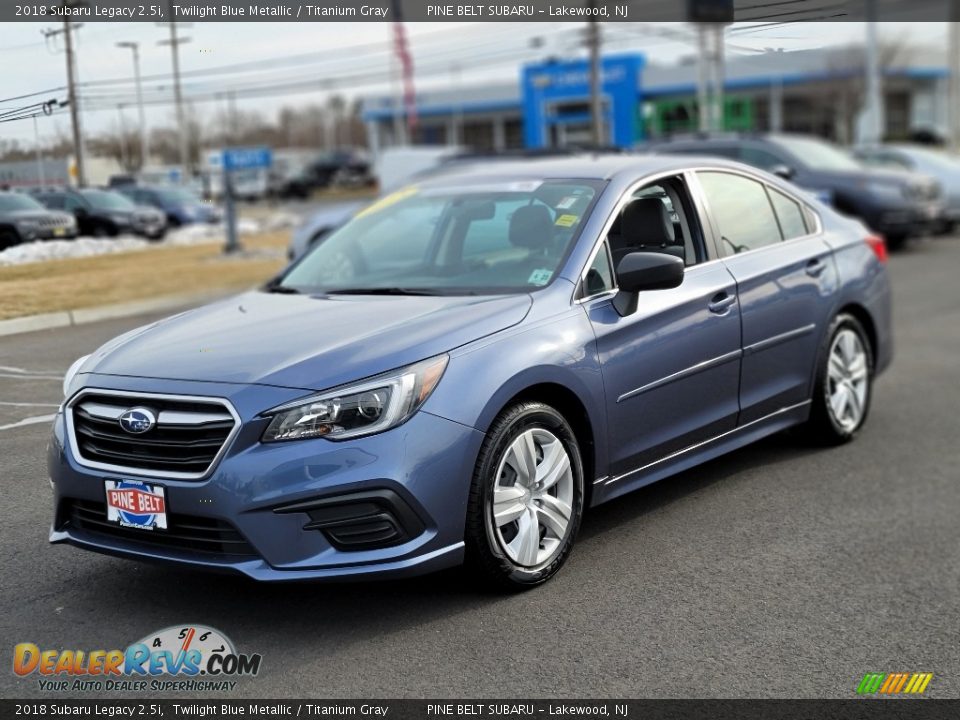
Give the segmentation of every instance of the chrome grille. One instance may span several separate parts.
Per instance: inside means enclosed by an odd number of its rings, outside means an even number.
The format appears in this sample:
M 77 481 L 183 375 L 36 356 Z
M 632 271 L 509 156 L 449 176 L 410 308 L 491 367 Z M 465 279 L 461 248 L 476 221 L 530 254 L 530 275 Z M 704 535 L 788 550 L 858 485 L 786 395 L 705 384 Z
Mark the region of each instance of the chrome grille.
M 926 182 L 913 182 L 908 186 L 907 195 L 910 199 L 925 201 L 930 201 L 937 200 L 940 196 L 941 192 L 941 188 L 938 182 L 932 181 Z
M 224 399 L 93 390 L 84 390 L 69 402 L 67 416 L 74 457 L 80 464 L 104 470 L 119 471 L 131 474 L 186 479 L 200 479 L 210 471 L 239 427 L 239 419 L 230 404 Z M 131 434 L 120 425 L 119 418 L 130 408 L 145 408 L 152 412 L 156 420 L 155 426 L 142 434 Z

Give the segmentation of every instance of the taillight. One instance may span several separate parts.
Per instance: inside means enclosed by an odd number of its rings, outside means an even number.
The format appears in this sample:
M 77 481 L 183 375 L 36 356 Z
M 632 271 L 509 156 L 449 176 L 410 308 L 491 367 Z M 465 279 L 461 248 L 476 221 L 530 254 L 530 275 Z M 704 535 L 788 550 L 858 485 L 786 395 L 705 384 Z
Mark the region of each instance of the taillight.
M 885 239 L 882 235 L 870 235 L 865 238 L 865 242 L 870 246 L 880 263 L 885 264 L 887 263 L 889 257 Z

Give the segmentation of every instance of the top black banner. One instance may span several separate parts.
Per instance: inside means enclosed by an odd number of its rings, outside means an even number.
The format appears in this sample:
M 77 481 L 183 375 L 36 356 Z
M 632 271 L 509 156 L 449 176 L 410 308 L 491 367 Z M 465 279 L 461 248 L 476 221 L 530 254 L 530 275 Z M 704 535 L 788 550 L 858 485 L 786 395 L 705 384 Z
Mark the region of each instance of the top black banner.
M 952 20 L 950 0 L 751 0 L 526 0 L 522 2 L 431 2 L 427 0 L 342 0 L 335 2 L 316 0 L 232 0 L 218 2 L 154 0 L 53 0 L 33 2 L 13 0 L 3 0 L 0 4 L 0 22 L 71 20 L 83 22 L 392 22 L 472 22 L 581 21 L 622 22 L 690 21 L 722 23 L 752 21 L 796 22 L 801 21 L 862 21 L 868 19 L 898 22 Z

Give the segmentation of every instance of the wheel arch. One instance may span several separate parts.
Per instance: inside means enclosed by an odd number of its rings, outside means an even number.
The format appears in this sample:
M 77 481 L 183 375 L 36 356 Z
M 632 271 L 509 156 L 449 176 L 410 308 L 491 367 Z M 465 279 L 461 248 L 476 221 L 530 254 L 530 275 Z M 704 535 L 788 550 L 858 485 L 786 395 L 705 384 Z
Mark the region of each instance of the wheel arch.
M 867 339 L 870 344 L 871 355 L 875 363 L 878 356 L 878 338 L 876 325 L 870 312 L 865 306 L 855 302 L 850 302 L 838 308 L 837 315 L 844 314 L 848 314 L 854 317 L 861 325 L 867 335 Z
M 597 473 L 598 455 L 603 449 L 599 444 L 597 423 L 591 416 L 583 399 L 568 385 L 552 380 L 531 383 L 519 389 L 513 389 L 512 394 L 504 400 L 498 400 L 495 408 L 488 407 L 484 415 L 486 420 L 481 430 L 486 433 L 494 419 L 506 409 L 519 402 L 534 401 L 548 405 L 558 411 L 569 423 L 577 439 L 582 459 L 584 478 L 584 506 L 589 507 L 592 501 L 592 485 Z

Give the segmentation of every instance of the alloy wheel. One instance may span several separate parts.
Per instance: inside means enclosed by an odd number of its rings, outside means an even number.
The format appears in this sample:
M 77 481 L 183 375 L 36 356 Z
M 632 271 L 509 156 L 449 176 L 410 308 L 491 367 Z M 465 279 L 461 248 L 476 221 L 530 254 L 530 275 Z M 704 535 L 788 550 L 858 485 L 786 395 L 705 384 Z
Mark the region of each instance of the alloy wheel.
M 857 428 L 862 420 L 865 412 L 869 389 L 869 369 L 867 352 L 861 339 L 856 332 L 848 328 L 842 328 L 833 339 L 829 353 L 827 371 L 827 405 L 834 420 L 844 431 L 851 432 Z
M 562 441 L 547 429 L 533 428 L 525 431 L 512 441 L 501 458 L 494 487 L 489 520 L 494 534 L 501 548 L 511 561 L 523 567 L 536 567 L 549 562 L 562 548 L 571 520 L 574 497 L 574 478 L 569 454 Z

